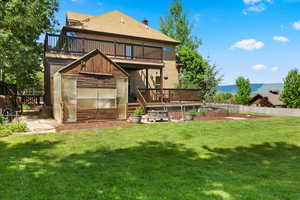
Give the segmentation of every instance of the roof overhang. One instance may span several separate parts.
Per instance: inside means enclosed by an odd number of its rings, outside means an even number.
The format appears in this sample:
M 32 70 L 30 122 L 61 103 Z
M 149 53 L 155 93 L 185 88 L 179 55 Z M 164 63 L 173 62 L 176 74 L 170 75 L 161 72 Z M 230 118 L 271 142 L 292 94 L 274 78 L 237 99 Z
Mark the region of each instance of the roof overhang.
M 64 26 L 62 29 L 63 32 L 68 32 L 66 31 L 75 32 L 87 33 L 94 34 L 99 34 L 107 36 L 113 36 L 117 37 L 126 38 L 142 40 L 152 42 L 157 42 L 162 43 L 175 45 L 179 45 L 180 43 L 181 42 L 177 42 L 162 40 L 147 38 L 140 37 L 128 35 L 119 34 L 106 32 L 95 31 L 86 29 L 70 27 L 68 26 Z

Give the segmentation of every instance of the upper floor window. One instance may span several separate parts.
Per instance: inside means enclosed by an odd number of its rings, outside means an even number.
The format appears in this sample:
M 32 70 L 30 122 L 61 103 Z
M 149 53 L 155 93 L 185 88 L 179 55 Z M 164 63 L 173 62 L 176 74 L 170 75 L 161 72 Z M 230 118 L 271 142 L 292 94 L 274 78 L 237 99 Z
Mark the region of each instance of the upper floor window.
M 172 51 L 171 50 L 171 48 L 167 47 L 163 47 L 163 51 L 168 52 Z
M 66 32 L 66 36 L 76 37 L 78 35 L 74 32 Z
M 156 76 L 155 79 L 155 88 L 157 89 L 161 88 L 161 77 L 160 76 Z
M 125 57 L 128 59 L 132 59 L 133 55 L 133 46 L 128 44 L 125 44 Z

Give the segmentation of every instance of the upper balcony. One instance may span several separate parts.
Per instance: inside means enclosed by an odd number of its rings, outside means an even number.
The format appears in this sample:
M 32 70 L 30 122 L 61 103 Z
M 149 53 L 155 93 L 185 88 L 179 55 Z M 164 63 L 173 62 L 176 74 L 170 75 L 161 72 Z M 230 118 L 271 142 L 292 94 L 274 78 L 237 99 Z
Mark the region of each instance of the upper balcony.
M 61 35 L 50 34 L 46 34 L 44 46 L 46 56 L 51 55 L 62 55 L 81 56 L 95 49 L 98 49 L 107 56 L 113 60 L 122 60 L 127 63 L 134 62 L 140 62 L 161 63 L 164 58 L 164 47 L 151 46 L 139 44 L 125 43 L 114 41 L 103 40 L 84 38 L 76 37 Z

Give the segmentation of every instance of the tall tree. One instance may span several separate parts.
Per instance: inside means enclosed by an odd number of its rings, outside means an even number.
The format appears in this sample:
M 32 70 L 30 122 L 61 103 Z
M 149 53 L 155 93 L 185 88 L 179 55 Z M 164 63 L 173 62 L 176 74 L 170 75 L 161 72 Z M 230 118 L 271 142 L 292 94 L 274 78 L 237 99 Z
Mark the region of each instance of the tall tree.
M 193 26 L 189 21 L 187 12 L 183 10 L 183 5 L 181 1 L 179 0 L 173 0 L 173 4 L 169 7 L 169 12 L 167 16 L 165 17 L 161 17 L 160 22 L 160 28 L 161 32 L 181 42 L 179 46 L 184 46 L 191 49 L 196 50 L 201 44 L 201 39 L 196 36 L 191 35 Z
M 179 63 L 183 63 L 185 65 L 182 69 L 182 76 L 180 81 L 179 88 L 197 88 L 201 89 L 201 95 L 204 97 L 205 101 L 212 101 L 215 94 L 217 90 L 218 83 L 221 81 L 222 77 L 218 77 L 218 71 L 215 65 L 211 66 L 209 62 L 202 57 L 197 51 L 184 47 L 180 47 L 178 54 L 178 59 Z
M 58 4 L 57 0 L 7 0 L 5 1 L 1 1 L 0 6 L 0 63 L 0 67 L 5 81 L 18 84 L 17 85 L 20 90 L 29 87 L 34 87 L 38 81 L 38 74 L 42 69 L 41 61 L 43 48 L 41 43 L 38 42 L 40 35 L 47 32 L 52 32 L 54 29 L 54 25 L 58 22 L 54 19 L 54 15 L 58 8 Z
M 211 101 L 216 92 L 218 83 L 220 82 L 222 78 L 218 76 L 218 71 L 216 70 L 216 66 L 211 66 L 209 62 L 202 57 L 196 49 L 201 45 L 201 40 L 199 37 L 192 35 L 193 24 L 189 21 L 187 12 L 183 10 L 183 3 L 179 0 L 173 0 L 166 17 L 162 17 L 160 21 L 160 30 L 165 34 L 179 41 L 181 44 L 177 46 L 176 51 L 176 61 L 184 66 L 181 71 L 180 83 L 177 87 L 184 88 L 200 88 L 202 95 L 206 101 Z
M 238 77 L 236 80 L 237 89 L 237 93 L 235 97 L 236 97 L 236 102 L 237 104 L 241 104 L 245 105 L 249 104 L 250 99 L 250 95 L 252 90 L 250 86 L 250 80 L 243 77 Z
M 290 108 L 300 108 L 300 74 L 298 70 L 299 69 L 292 69 L 292 71 L 291 69 L 286 77 L 285 76 L 284 83 L 284 87 L 280 97 L 283 102 Z

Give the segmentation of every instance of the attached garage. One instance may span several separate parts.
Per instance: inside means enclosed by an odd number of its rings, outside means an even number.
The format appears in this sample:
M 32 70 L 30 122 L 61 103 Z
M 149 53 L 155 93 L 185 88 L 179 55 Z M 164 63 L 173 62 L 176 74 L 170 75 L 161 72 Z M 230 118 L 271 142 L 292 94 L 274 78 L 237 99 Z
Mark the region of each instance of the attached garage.
M 126 119 L 127 115 L 128 91 L 128 74 L 119 66 L 108 58 L 98 50 L 94 50 L 83 57 L 73 62 L 56 72 L 54 76 L 53 86 L 54 102 L 53 107 L 54 117 L 60 122 L 70 122 L 94 120 L 113 119 Z

